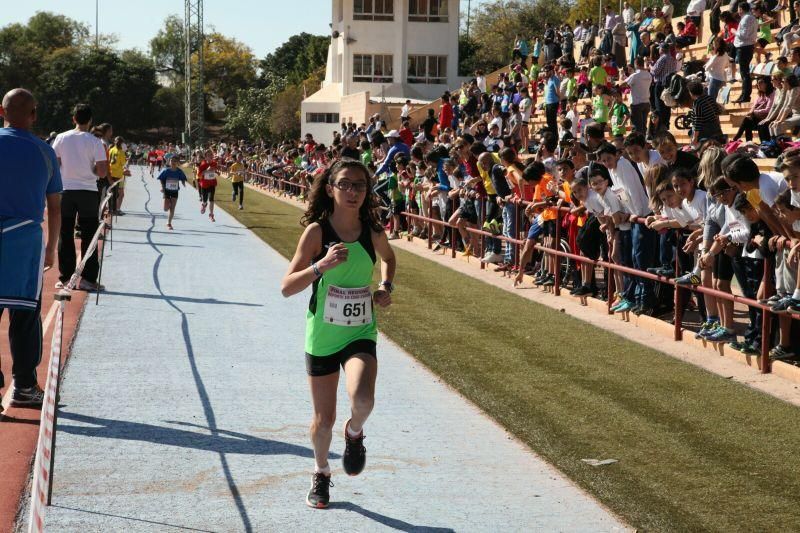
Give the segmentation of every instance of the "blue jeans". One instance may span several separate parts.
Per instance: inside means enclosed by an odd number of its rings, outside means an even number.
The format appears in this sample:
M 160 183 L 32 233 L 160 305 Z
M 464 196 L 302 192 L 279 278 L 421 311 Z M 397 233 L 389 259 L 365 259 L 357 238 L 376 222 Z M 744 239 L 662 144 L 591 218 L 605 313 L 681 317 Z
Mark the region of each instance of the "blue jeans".
M 632 251 L 632 264 L 635 269 L 644 271 L 648 268 L 652 267 L 655 260 L 657 233 L 641 224 L 633 224 L 631 229 Z M 634 276 L 629 291 L 625 293 L 626 299 L 639 305 L 645 307 L 652 307 L 654 304 L 654 292 L 653 283 L 648 280 Z
M 619 257 L 620 265 L 628 267 L 632 267 L 632 234 L 631 230 L 619 230 L 618 233 Z M 624 277 L 624 286 L 621 292 L 624 298 L 628 299 L 633 302 L 632 298 L 628 298 L 629 293 L 632 296 L 635 289 L 634 284 L 635 277 L 625 274 Z
M 714 78 L 710 78 L 709 85 L 708 84 L 707 94 L 713 98 L 716 101 L 718 94 L 721 89 L 725 84 L 725 82 L 721 80 L 718 80 Z
M 503 235 L 509 238 L 515 238 L 517 233 L 516 228 L 516 205 L 514 204 L 508 203 L 503 206 L 502 216 L 503 220 Z M 514 264 L 514 246 L 511 242 L 506 242 L 504 256 L 504 260 L 506 264 Z
M 494 220 L 501 221 L 502 216 L 499 212 L 499 207 L 496 201 L 498 195 L 488 195 L 485 205 L 486 206 L 485 213 L 485 220 L 488 221 Z M 486 240 L 486 247 L 494 253 L 501 254 L 501 241 L 495 238 L 487 237 Z

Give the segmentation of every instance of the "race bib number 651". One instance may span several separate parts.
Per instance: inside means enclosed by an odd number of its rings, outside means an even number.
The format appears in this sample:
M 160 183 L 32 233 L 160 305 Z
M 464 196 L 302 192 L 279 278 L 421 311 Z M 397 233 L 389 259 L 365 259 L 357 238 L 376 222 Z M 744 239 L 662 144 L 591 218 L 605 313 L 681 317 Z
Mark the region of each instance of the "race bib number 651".
M 328 289 L 325 302 L 324 319 L 326 323 L 344 326 L 360 326 L 372 323 L 372 297 L 369 287 L 355 288 L 342 288 L 331 285 Z

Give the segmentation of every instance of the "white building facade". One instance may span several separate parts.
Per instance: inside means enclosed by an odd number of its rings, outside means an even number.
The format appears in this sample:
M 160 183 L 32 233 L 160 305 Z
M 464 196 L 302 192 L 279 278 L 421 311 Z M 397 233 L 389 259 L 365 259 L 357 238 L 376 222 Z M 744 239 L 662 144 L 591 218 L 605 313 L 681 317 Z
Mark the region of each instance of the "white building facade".
M 458 60 L 459 0 L 332 0 L 331 44 L 328 53 L 325 79 L 320 90 L 304 100 L 301 105 L 301 130 L 303 135 L 311 133 L 318 142 L 330 143 L 333 131 L 338 129 L 341 122 L 363 122 L 375 112 L 385 108 L 387 102 L 396 103 L 409 99 L 415 102 L 425 102 L 437 99 L 444 91 L 458 86 Z

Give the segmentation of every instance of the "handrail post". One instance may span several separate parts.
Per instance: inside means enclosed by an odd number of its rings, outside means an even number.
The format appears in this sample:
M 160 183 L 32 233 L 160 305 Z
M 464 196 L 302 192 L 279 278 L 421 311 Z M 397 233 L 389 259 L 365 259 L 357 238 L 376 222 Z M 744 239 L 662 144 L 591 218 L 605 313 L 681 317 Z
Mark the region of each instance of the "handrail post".
M 771 373 L 771 361 L 769 355 L 769 339 L 771 338 L 772 320 L 772 313 L 768 308 L 762 309 L 761 338 L 761 346 L 760 344 L 761 353 L 760 370 L 762 374 Z M 773 290 L 770 273 L 772 268 L 769 258 L 765 257 L 763 260 L 762 284 L 765 289 L 765 297 L 772 296 Z M 777 253 L 783 253 L 781 250 Z
M 679 284 L 673 284 L 674 290 L 674 341 L 681 341 L 683 337 L 682 334 L 683 308 L 683 302 L 686 296 L 689 296 L 684 294 L 684 290 Z M 680 271 L 680 260 L 677 246 L 676 246 L 674 270 L 676 276 Z
M 554 293 L 556 296 L 560 296 L 561 275 L 561 257 L 557 255 L 553 254 L 553 259 L 555 263 L 554 282 Z M 559 207 L 556 207 L 555 234 L 553 245 L 553 249 L 556 250 L 560 247 L 561 225 L 561 211 Z
M 486 217 L 487 206 L 486 205 L 486 199 L 482 199 L 480 202 L 480 210 L 478 222 L 478 229 L 483 231 L 483 224 L 485 223 Z M 485 254 L 486 242 L 486 237 L 481 232 L 479 243 L 479 257 L 481 258 L 480 265 L 480 269 L 484 269 L 486 268 L 485 264 L 482 260 Z
M 607 314 L 613 315 L 614 313 L 611 309 L 613 305 L 613 296 L 615 292 L 615 285 L 614 270 L 608 266 L 605 270 L 606 271 L 607 307 Z
M 432 214 L 432 199 L 427 197 L 428 207 L 428 219 L 427 223 L 428 227 L 427 238 L 427 243 L 428 249 L 432 249 L 432 241 L 433 241 L 432 237 L 433 231 Z
M 451 258 L 456 259 L 456 245 L 458 238 L 459 233 L 456 225 L 451 228 Z M 451 202 L 452 212 L 455 213 L 457 206 L 458 201 L 455 197 Z M 465 246 L 468 243 L 464 243 Z

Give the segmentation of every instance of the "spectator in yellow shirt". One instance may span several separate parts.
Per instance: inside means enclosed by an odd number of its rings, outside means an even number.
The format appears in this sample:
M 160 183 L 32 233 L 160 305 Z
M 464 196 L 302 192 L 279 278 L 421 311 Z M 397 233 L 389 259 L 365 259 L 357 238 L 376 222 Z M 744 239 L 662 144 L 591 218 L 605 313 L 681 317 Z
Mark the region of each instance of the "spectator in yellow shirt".
M 118 184 L 112 191 L 112 198 L 110 202 L 110 210 L 112 214 L 121 215 L 125 214 L 121 210 L 124 194 L 125 176 L 129 175 L 127 168 L 127 158 L 126 153 L 123 147 L 124 142 L 122 137 L 117 136 L 114 140 L 114 144 L 108 153 L 109 159 L 109 168 L 110 184 L 113 185 L 118 182 Z

